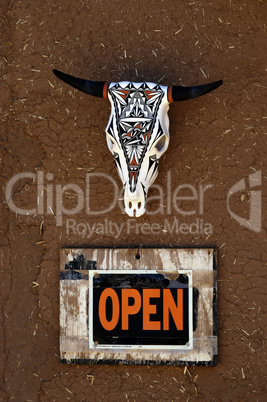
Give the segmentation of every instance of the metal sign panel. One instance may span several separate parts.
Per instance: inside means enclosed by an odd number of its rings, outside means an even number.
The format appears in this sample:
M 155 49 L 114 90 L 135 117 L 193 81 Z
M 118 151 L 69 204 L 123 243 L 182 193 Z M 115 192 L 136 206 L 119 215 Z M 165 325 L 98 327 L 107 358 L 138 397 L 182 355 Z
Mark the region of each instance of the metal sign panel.
M 60 358 L 63 363 L 154 364 L 193 365 L 215 365 L 217 361 L 217 325 L 216 254 L 214 249 L 102 249 L 62 249 L 60 271 Z
M 164 275 L 152 270 L 150 272 L 134 270 L 130 272 L 126 270 L 115 270 L 111 273 L 98 270 L 89 272 L 89 348 L 99 350 L 108 348 L 129 349 L 192 349 L 193 345 L 192 339 L 193 317 L 192 286 L 192 271 L 181 274 L 177 271 L 175 279 L 167 279 Z

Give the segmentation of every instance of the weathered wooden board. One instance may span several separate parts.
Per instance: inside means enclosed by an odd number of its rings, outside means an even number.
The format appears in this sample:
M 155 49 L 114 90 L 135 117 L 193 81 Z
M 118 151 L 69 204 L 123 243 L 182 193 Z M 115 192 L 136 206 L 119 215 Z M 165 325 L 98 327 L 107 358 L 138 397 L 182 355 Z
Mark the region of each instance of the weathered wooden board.
M 60 259 L 60 360 L 65 363 L 90 364 L 94 363 L 135 364 L 201 365 L 212 366 L 217 364 L 217 285 L 216 252 L 213 248 L 197 249 L 185 249 L 173 248 L 155 249 L 151 248 L 139 249 L 112 249 L 92 248 L 80 249 L 62 249 Z M 180 275 L 190 277 L 188 284 L 188 293 L 192 299 L 192 316 L 188 317 L 192 330 L 192 339 L 183 347 L 179 346 L 167 347 L 151 343 L 153 347 L 143 345 L 139 346 L 106 345 L 102 347 L 92 341 L 92 328 L 94 320 L 92 305 L 92 282 L 94 275 L 103 277 L 104 273 L 130 273 L 134 270 L 139 272 L 160 274 L 170 281 Z

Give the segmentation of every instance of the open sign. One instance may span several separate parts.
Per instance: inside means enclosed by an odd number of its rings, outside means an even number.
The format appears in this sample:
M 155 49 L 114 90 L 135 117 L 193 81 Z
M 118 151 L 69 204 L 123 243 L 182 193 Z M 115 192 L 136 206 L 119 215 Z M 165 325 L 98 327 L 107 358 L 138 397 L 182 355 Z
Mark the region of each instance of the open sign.
M 193 326 L 192 271 L 160 273 L 156 271 L 118 270 L 90 270 L 89 275 L 89 348 L 117 348 L 152 349 L 156 347 L 160 349 L 192 349 Z

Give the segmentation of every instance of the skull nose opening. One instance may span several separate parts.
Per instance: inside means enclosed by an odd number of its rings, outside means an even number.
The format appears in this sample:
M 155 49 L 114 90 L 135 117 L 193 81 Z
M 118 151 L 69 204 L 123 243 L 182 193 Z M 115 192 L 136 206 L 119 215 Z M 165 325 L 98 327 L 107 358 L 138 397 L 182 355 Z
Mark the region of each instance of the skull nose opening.
M 138 217 L 144 214 L 145 210 L 145 201 L 137 198 L 138 199 L 125 200 L 125 210 L 128 215 L 134 217 L 132 216 Z
M 139 182 L 136 189 L 134 193 L 130 190 L 130 186 L 125 186 L 124 201 L 125 208 L 125 212 L 131 217 L 138 217 L 144 214 L 145 213 L 145 209 L 146 199 L 143 187 Z
M 126 208 L 126 211 L 128 215 L 137 217 L 141 216 L 144 212 L 145 211 L 144 206 L 142 202 L 142 201 L 137 200 L 133 200 L 128 202 L 128 208 Z

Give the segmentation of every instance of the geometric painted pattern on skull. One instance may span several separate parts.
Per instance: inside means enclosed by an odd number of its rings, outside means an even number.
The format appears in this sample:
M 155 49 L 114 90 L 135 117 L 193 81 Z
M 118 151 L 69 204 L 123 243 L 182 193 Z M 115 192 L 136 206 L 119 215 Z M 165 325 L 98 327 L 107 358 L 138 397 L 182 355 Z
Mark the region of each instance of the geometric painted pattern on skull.
M 145 82 L 137 87 L 134 83 L 129 82 L 123 88 L 119 82 L 107 90 L 112 98 L 116 116 L 116 125 L 121 147 L 124 153 L 128 167 L 130 190 L 134 193 L 142 162 L 150 142 L 157 117 L 159 107 L 164 96 L 164 92 L 158 84 L 150 88 Z M 159 123 L 156 135 L 152 140 L 155 141 L 164 133 Z M 114 118 L 108 129 L 109 134 L 114 137 Z M 115 159 L 116 162 L 116 154 Z

